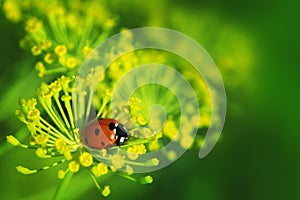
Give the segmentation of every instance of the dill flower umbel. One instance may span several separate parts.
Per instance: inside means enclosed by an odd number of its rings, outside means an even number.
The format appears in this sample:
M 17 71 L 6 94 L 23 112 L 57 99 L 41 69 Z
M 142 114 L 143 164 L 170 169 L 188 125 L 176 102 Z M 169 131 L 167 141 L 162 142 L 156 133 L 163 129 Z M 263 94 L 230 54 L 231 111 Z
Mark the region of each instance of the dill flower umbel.
M 116 23 L 116 17 L 109 12 L 102 1 L 89 0 L 87 1 L 74 0 L 60 1 L 46 1 L 32 0 L 28 1 L 14 0 L 5 0 L 3 4 L 3 10 L 7 19 L 13 22 L 17 22 L 24 21 L 25 36 L 20 42 L 21 47 L 27 50 L 31 51 L 32 55 L 37 57 L 36 69 L 39 71 L 38 76 L 41 77 L 48 74 L 69 73 L 73 74 L 79 66 L 82 60 L 90 53 L 95 46 L 108 37 Z
M 27 127 L 30 133 L 28 144 L 22 144 L 18 139 L 11 135 L 7 136 L 7 141 L 14 146 L 29 149 L 33 149 L 38 157 L 44 159 L 60 158 L 60 160 L 38 169 L 32 169 L 22 166 L 17 166 L 16 169 L 21 173 L 28 175 L 57 166 L 61 166 L 58 170 L 58 178 L 63 179 L 69 174 L 76 173 L 80 170 L 87 170 L 89 174 L 92 178 L 96 186 L 103 196 L 108 196 L 110 192 L 109 186 L 100 186 L 97 178 L 111 173 L 115 173 L 131 180 L 139 182 L 143 184 L 147 184 L 152 182 L 152 177 L 148 176 L 137 179 L 130 177 L 134 172 L 132 167 L 135 165 L 144 166 L 144 167 L 158 165 L 159 161 L 158 159 L 142 162 L 135 161 L 139 155 L 146 153 L 147 149 L 146 144 L 150 142 L 153 138 L 141 141 L 137 140 L 129 141 L 126 145 L 109 149 L 94 150 L 97 155 L 97 159 L 83 144 L 80 139 L 80 133 L 74 122 L 75 118 L 72 103 L 72 92 L 76 91 L 79 99 L 82 94 L 81 90 L 73 88 L 74 78 L 63 76 L 49 84 L 43 83 L 37 92 L 37 98 L 32 98 L 27 100 L 23 99 L 19 100 L 20 109 L 16 111 L 16 115 Z M 101 110 L 100 116 L 104 117 L 105 113 L 108 113 L 106 107 Z M 128 152 L 126 155 L 121 154 L 121 148 Z M 61 165 L 66 162 L 68 166 Z M 99 161 L 101 158 L 103 162 Z
M 86 77 L 62 76 L 49 84 L 42 83 L 37 92 L 37 98 L 19 100 L 20 109 L 16 111 L 16 115 L 27 127 L 30 133 L 29 143 L 23 144 L 11 135 L 7 137 L 8 142 L 15 146 L 27 149 L 34 149 L 37 157 L 44 159 L 56 159 L 52 164 L 36 169 L 32 169 L 22 166 L 17 166 L 16 169 L 23 174 L 31 174 L 54 167 L 58 168 L 57 177 L 64 180 L 71 174 L 77 173 L 81 170 L 86 170 L 103 196 L 109 195 L 110 191 L 109 186 L 101 186 L 98 180 L 99 177 L 114 173 L 131 180 L 145 184 L 153 182 L 152 177 L 148 175 L 139 179 L 133 178 L 135 172 L 150 171 L 159 167 L 162 159 L 163 163 L 176 160 L 180 156 L 176 149 L 164 149 L 159 157 L 152 154 L 172 142 L 176 142 L 181 149 L 187 149 L 192 147 L 194 137 L 190 134 L 192 129 L 196 129 L 193 119 L 197 121 L 198 117 L 194 110 L 193 105 L 186 104 L 187 115 L 181 117 L 180 110 L 180 105 L 175 96 L 166 88 L 151 84 L 142 87 L 133 94 L 127 102 L 121 103 L 114 109 L 110 109 L 112 94 L 112 89 L 115 84 L 114 78 L 110 76 L 110 68 L 105 72 L 102 66 L 93 67 Z M 81 139 L 81 129 L 95 118 L 114 118 L 121 122 L 128 130 L 130 139 L 123 146 L 114 146 L 109 148 L 97 149 L 87 146 Z M 160 118 L 161 114 L 158 109 L 149 116 L 148 112 L 153 104 L 157 104 L 164 105 L 167 115 L 165 122 Z M 144 60 L 145 55 L 135 59 L 136 63 Z M 119 62 L 121 67 L 119 71 L 123 73 L 122 68 L 124 62 Z M 93 89 L 100 81 L 95 94 Z M 168 75 L 168 79 L 177 78 Z M 180 119 L 184 125 L 180 128 Z M 95 108 L 97 112 L 93 116 L 93 112 Z M 103 74 L 98 77 L 99 72 Z M 129 56 L 137 56 L 133 54 Z
M 191 133 L 209 126 L 210 122 L 210 95 L 202 78 L 194 71 L 190 64 L 170 53 L 154 50 L 135 50 L 132 41 L 133 35 L 125 29 L 117 44 L 103 54 L 94 50 L 97 45 L 108 37 L 114 27 L 116 18 L 101 4 L 96 0 L 80 1 L 36 1 L 5 0 L 3 9 L 8 20 L 15 22 L 23 21 L 25 35 L 20 43 L 21 47 L 31 52 L 36 58 L 35 67 L 40 78 L 50 74 L 64 74 L 58 78 L 52 75 L 50 84 L 42 83 L 35 98 L 19 100 L 20 108 L 15 113 L 19 120 L 25 124 L 30 134 L 29 138 L 27 143 L 22 143 L 12 135 L 7 136 L 7 141 L 14 146 L 26 149 L 33 149 L 36 156 L 42 159 L 49 159 L 53 163 L 37 169 L 33 169 L 20 165 L 15 168 L 22 174 L 33 174 L 53 167 L 57 168 L 57 177 L 65 181 L 71 176 L 83 170 L 87 171 L 98 189 L 103 196 L 109 196 L 110 188 L 99 183 L 99 177 L 108 176 L 113 173 L 142 184 L 148 184 L 153 182 L 153 178 L 149 175 L 139 178 L 134 177 L 136 172 L 153 171 L 163 164 L 170 163 L 180 157 L 180 151 L 168 144 L 176 143 L 178 148 L 186 150 L 194 146 L 203 146 L 201 134 L 194 144 L 194 137 Z M 145 85 L 139 88 L 124 102 L 119 102 L 117 107 L 111 108 L 113 91 L 121 78 L 135 67 L 149 63 L 160 63 L 172 67 L 185 76 L 195 90 L 198 102 L 201 108 L 201 120 L 198 124 L 199 113 L 196 104 L 190 103 L 186 99 L 183 103 L 166 87 L 154 84 Z M 123 146 L 110 146 L 106 148 L 91 148 L 81 137 L 82 131 L 91 121 L 100 118 L 113 118 L 124 124 L 128 131 L 129 139 Z M 75 75 L 84 60 L 110 59 L 118 55 L 125 49 L 131 52 L 116 58 L 108 67 L 94 64 L 86 76 Z M 182 87 L 173 83 L 179 82 L 173 74 L 162 73 L 159 77 L 167 82 L 172 83 L 177 91 L 181 91 Z M 136 78 L 137 82 L 156 74 L 150 73 Z M 164 106 L 164 113 L 160 107 L 152 109 L 155 104 Z M 181 112 L 181 106 L 186 112 L 184 116 Z M 161 151 L 158 157 L 155 153 Z M 168 145 L 172 147 L 164 149 Z

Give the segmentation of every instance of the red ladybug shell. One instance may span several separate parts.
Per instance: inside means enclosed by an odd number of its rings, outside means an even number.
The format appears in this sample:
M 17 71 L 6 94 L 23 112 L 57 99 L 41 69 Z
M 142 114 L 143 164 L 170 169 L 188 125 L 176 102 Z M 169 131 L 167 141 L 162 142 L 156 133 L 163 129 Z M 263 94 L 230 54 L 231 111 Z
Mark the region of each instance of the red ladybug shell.
M 83 144 L 92 148 L 102 149 L 103 148 L 107 148 L 115 145 L 116 143 L 116 129 L 112 130 L 108 127 L 110 123 L 119 124 L 118 120 L 106 118 L 104 119 L 99 119 L 93 120 L 89 123 L 87 124 L 85 128 L 83 128 L 81 135 L 81 137 Z

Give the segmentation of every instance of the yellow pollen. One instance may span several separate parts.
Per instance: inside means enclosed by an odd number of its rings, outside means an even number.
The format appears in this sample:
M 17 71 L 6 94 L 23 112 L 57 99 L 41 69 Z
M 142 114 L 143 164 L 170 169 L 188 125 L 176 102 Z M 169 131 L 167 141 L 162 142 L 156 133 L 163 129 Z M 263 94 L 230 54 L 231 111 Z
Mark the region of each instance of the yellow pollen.
M 63 56 L 67 53 L 67 49 L 65 45 L 57 45 L 55 48 L 54 52 L 59 56 Z
M 148 149 L 151 151 L 155 151 L 159 149 L 160 147 L 159 141 L 157 140 L 155 140 L 151 142 L 148 144 Z
M 116 155 L 111 156 L 111 159 L 113 167 L 115 167 L 117 169 L 122 168 L 123 164 L 124 166 L 125 161 L 123 156 L 119 154 L 114 154 Z
M 54 55 L 50 53 L 47 53 L 44 58 L 44 61 L 48 64 L 52 64 L 54 61 Z
M 31 18 L 26 21 L 25 29 L 28 33 L 29 32 L 33 33 L 39 30 L 42 26 L 42 22 L 39 20 L 35 18 Z
M 35 45 L 31 48 L 32 55 L 33 54 L 35 56 L 37 56 L 41 54 L 42 53 L 42 49 L 39 47 Z
M 93 158 L 91 154 L 86 152 L 84 152 L 80 155 L 79 160 L 82 166 L 87 167 L 91 166 L 93 162 Z
M 31 109 L 33 110 L 29 110 L 27 116 L 28 119 L 30 120 L 34 120 L 38 118 L 39 118 L 40 114 L 39 110 L 37 109 Z
M 151 161 L 155 167 L 156 166 L 159 164 L 159 159 L 155 158 L 152 158 Z
M 63 147 L 67 146 L 66 145 L 66 143 L 64 139 L 60 138 L 58 138 L 55 142 L 55 148 L 60 151 L 61 149 L 62 151 Z
M 180 145 L 184 148 L 186 149 L 190 148 L 193 143 L 193 137 L 189 135 L 185 134 L 181 137 L 180 141 Z
M 38 157 L 43 158 L 44 158 L 47 153 L 47 150 L 43 148 L 38 148 L 35 152 Z
M 16 139 L 13 135 L 9 135 L 7 136 L 6 137 L 7 141 L 14 146 L 17 146 L 21 144 L 17 138 Z
M 50 48 L 52 46 L 52 42 L 51 41 L 46 39 L 47 40 L 43 40 L 40 45 L 42 50 L 46 50 Z
M 61 91 L 62 89 L 61 85 L 56 82 L 58 81 L 56 81 L 54 82 L 49 85 L 49 89 L 55 93 L 57 93 Z
M 127 147 L 127 154 L 128 158 L 132 160 L 136 160 L 137 159 L 139 155 L 136 153 L 134 148 L 133 147 L 129 147 L 128 149 Z
M 65 171 L 63 170 L 59 170 L 57 175 L 58 175 L 59 180 L 60 179 L 63 179 L 65 176 Z
M 92 169 L 92 173 L 97 177 L 102 176 L 100 175 L 104 175 L 108 173 L 108 169 L 106 165 L 102 163 L 98 163 L 96 167 L 95 165 Z
M 111 190 L 110 192 L 110 187 L 109 186 L 105 186 L 102 192 L 102 194 L 105 198 L 106 197 L 110 194 Z
M 167 120 L 163 129 L 163 133 L 172 140 L 174 140 L 177 134 L 178 130 L 174 121 L 172 120 Z
M 134 171 L 133 172 L 133 168 L 128 165 L 126 165 L 125 171 L 126 171 L 128 175 L 132 175 Z
M 66 66 L 71 69 L 73 68 L 77 65 L 77 61 L 76 58 L 72 57 L 70 57 L 67 59 Z
M 36 108 L 35 107 L 37 104 L 37 100 L 34 98 L 32 98 L 26 101 L 26 106 L 30 109 Z
M 16 23 L 20 21 L 22 17 L 22 15 L 18 4 L 16 3 L 18 2 L 7 0 L 9 1 L 4 1 L 3 5 L 3 9 L 7 19 L 11 20 L 11 21 Z
M 87 46 L 85 46 L 82 51 L 82 52 L 85 58 L 92 50 L 92 48 Z
M 78 172 L 80 167 L 79 163 L 73 160 L 74 161 L 71 161 L 68 165 L 69 170 L 74 173 Z
M 42 144 L 40 145 L 46 144 L 49 138 L 48 135 L 47 135 L 43 133 L 41 133 L 41 134 L 36 136 L 35 139 L 35 140 L 37 144 Z

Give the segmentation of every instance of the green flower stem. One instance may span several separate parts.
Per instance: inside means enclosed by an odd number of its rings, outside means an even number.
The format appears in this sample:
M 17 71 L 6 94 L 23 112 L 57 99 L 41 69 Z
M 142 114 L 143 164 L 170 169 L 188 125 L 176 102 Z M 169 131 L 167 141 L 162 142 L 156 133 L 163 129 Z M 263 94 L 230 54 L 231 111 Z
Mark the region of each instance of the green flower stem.
M 123 161 L 127 164 L 132 165 L 146 167 L 155 166 L 152 164 L 148 164 L 150 163 L 146 164 L 148 163 L 136 162 L 127 160 Z
M 78 112 L 77 105 L 76 105 L 72 107 L 74 112 L 74 118 L 77 123 L 78 121 Z M 77 95 L 72 95 L 72 98 L 74 102 L 77 102 Z M 73 93 L 75 93 L 74 91 Z
M 56 38 L 55 42 L 56 41 L 59 43 L 63 43 L 67 41 L 66 39 L 65 41 L 65 37 L 63 37 L 64 34 L 59 31 L 61 30 L 58 30 L 57 25 L 58 27 L 57 19 L 54 19 L 56 18 L 52 15 L 48 15 L 48 18 L 49 24 L 55 38 Z
M 103 114 L 103 111 L 106 105 L 109 101 L 108 98 L 104 98 L 102 105 L 98 112 L 96 116 L 98 117 L 96 118 L 99 118 L 101 114 L 102 112 Z
M 49 138 L 48 142 L 53 143 L 54 143 L 54 142 L 56 139 L 56 137 L 54 137 L 47 132 L 46 132 L 40 128 L 36 127 L 34 128 L 39 132 L 43 134 L 48 135 Z
M 138 181 L 134 178 L 130 176 L 123 173 L 114 173 L 116 174 L 131 181 L 136 182 Z
M 53 115 L 54 113 L 54 118 L 56 118 L 57 122 L 57 124 L 61 129 L 63 133 L 65 133 L 66 136 L 71 140 L 73 139 L 69 132 L 65 126 L 65 124 L 61 118 L 59 113 L 54 106 L 51 106 L 50 109 L 52 113 Z
M 67 171 L 64 178 L 58 187 L 55 194 L 53 199 L 56 200 L 65 199 L 63 198 L 66 193 L 66 189 L 67 189 L 73 175 L 73 173 L 68 171 Z
M 86 123 L 88 119 L 90 113 L 91 105 L 92 107 L 93 97 L 93 90 L 90 86 L 90 90 L 89 93 L 90 93 L 88 98 L 88 102 L 86 112 L 84 123 Z
M 83 116 L 84 116 L 85 109 L 84 104 L 85 106 L 85 95 L 80 95 L 79 98 L 79 105 L 78 112 L 79 118 L 80 120 L 84 120 Z
M 129 147 L 133 145 L 139 144 L 143 144 L 151 142 L 153 140 L 147 139 L 139 139 L 131 142 L 129 141 L 128 140 L 127 144 L 120 146 L 111 147 L 111 149 L 122 148 L 122 149 L 125 148 Z
M 57 126 L 60 130 L 59 132 L 59 134 L 61 130 L 62 131 L 64 130 L 58 125 L 60 125 L 58 121 L 57 120 L 55 113 L 53 113 L 51 106 L 50 104 L 48 107 L 47 103 L 46 103 L 42 101 L 40 101 L 43 107 L 47 113 L 50 117 L 51 119 Z M 51 99 L 50 100 L 51 102 Z
M 103 189 L 101 187 L 95 177 L 96 176 L 93 176 L 88 170 L 88 172 L 92 179 L 97 188 L 101 193 Z
M 71 126 L 74 130 L 75 128 L 75 127 L 73 115 L 72 109 L 70 103 L 70 101 L 65 101 L 65 106 L 67 110 L 69 118 L 71 123 Z
M 91 38 L 90 35 L 92 31 L 93 27 L 93 20 L 94 19 L 90 18 L 86 20 L 85 27 L 82 29 L 84 30 L 82 34 L 81 35 L 79 45 L 77 47 L 77 55 L 80 55 L 81 52 L 80 52 L 87 41 L 87 38 Z
M 52 120 L 57 126 L 60 130 L 60 135 L 62 135 L 61 132 L 64 133 L 68 134 L 68 130 L 64 127 L 64 125 L 62 121 L 58 116 L 59 116 L 58 112 L 55 110 L 54 109 L 51 105 L 49 105 L 46 103 L 41 102 L 44 108 Z M 72 140 L 72 136 L 71 138 L 68 138 L 68 141 Z
M 59 67 L 58 68 L 48 69 L 45 71 L 45 74 L 51 75 L 52 74 L 59 73 L 63 73 L 68 71 L 68 69 L 67 68 Z
M 103 41 L 108 38 L 109 34 L 109 30 L 104 30 L 98 38 L 95 43 L 95 45 L 97 45 L 101 43 Z
M 58 107 L 60 112 L 61 112 L 63 119 L 68 129 L 69 128 L 70 130 L 71 127 L 69 122 L 62 107 L 57 94 L 56 96 L 55 94 L 54 98 L 56 103 Z
M 47 126 L 51 128 L 46 130 L 50 131 L 48 132 L 52 134 L 54 134 L 52 135 L 58 138 L 63 138 L 68 144 L 72 144 L 75 142 L 73 142 L 67 138 L 63 135 L 49 123 L 41 117 L 40 118 L 41 123 L 42 121 L 41 125 L 44 126 L 41 128 L 47 128 Z M 42 124 L 43 123 L 45 124 Z

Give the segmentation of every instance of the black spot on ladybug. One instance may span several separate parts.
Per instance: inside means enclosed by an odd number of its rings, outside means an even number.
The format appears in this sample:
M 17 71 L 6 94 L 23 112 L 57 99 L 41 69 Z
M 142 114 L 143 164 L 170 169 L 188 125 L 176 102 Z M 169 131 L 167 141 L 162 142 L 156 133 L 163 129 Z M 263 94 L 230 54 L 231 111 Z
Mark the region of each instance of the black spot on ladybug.
M 97 127 L 95 130 L 95 135 L 98 136 L 100 132 L 100 131 Z
M 101 144 L 103 146 L 106 144 L 102 141 Z
M 85 143 L 88 144 L 88 139 L 89 138 L 85 137 Z
M 116 129 L 115 128 L 115 125 L 112 121 L 109 125 L 109 129 L 112 130 Z

